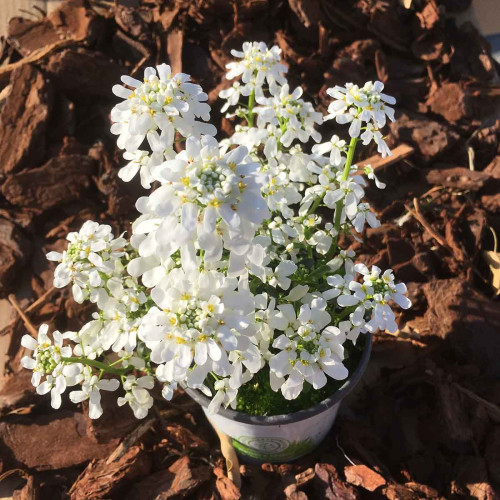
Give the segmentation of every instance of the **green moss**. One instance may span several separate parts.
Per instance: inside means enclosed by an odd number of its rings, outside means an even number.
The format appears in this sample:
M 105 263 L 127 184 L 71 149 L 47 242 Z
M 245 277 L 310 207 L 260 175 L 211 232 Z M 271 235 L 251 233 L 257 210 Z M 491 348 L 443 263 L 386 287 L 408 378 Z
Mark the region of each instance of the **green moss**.
M 321 390 L 315 390 L 308 382 L 304 383 L 304 388 L 300 395 L 294 400 L 286 400 L 280 391 L 274 392 L 271 388 L 269 380 L 269 369 L 267 365 L 258 372 L 253 378 L 239 389 L 237 399 L 237 410 L 251 415 L 268 416 L 287 414 L 292 413 L 312 407 L 335 393 L 346 381 L 337 381 L 328 377 L 328 382 Z M 348 356 L 344 363 L 349 370 L 350 374 L 354 372 L 360 361 L 364 347 L 364 339 L 360 338 L 356 347 L 350 341 L 346 347 Z

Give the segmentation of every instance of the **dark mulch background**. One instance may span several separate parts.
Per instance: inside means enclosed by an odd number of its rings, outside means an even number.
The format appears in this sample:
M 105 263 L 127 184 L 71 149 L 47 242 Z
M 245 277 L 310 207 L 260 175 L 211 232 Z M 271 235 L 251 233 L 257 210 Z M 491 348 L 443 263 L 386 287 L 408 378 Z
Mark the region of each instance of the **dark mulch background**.
M 166 404 L 158 394 L 158 410 L 139 424 L 128 409 L 119 409 L 111 399 L 101 420 L 92 423 L 83 410 L 67 404 L 57 413 L 50 408 L 48 398 L 36 397 L 29 383 L 29 372 L 21 369 L 19 343 L 26 329 L 12 310 L 12 323 L 0 333 L 9 339 L 9 363 L 0 383 L 0 472 L 7 484 L 19 483 L 16 499 L 175 498 L 355 499 L 494 498 L 500 483 L 500 312 L 495 281 L 499 287 L 500 257 L 494 253 L 492 230 L 499 230 L 500 184 L 499 120 L 500 98 L 497 70 L 485 40 L 469 22 L 457 28 L 453 14 L 468 8 L 469 0 L 415 0 L 409 10 L 396 1 L 352 0 L 180 0 L 143 2 L 139 8 L 116 6 L 111 2 L 69 0 L 47 18 L 11 19 L 8 38 L 0 45 L 0 288 L 3 297 L 14 293 L 35 326 L 46 321 L 59 330 L 77 329 L 91 311 L 74 303 L 66 290 L 52 290 L 52 270 L 43 257 L 46 252 L 64 247 L 64 236 L 90 218 L 112 224 L 116 231 L 127 230 L 135 215 L 134 203 L 142 189 L 117 180 L 118 165 L 124 163 L 109 131 L 109 112 L 116 100 L 110 90 L 121 74 L 141 74 L 145 66 L 169 60 L 174 70 L 190 73 L 210 94 L 214 122 L 229 134 L 233 124 L 220 117 L 217 92 L 229 83 L 223 81 L 224 66 L 231 58 L 229 51 L 247 40 L 261 40 L 281 46 L 292 84 L 302 84 L 306 94 L 323 112 L 329 102 L 324 90 L 335 84 L 380 79 L 398 100 L 398 121 L 390 126 L 389 140 L 396 153 L 389 163 L 376 157 L 370 161 L 387 185 L 386 191 L 368 190 L 368 197 L 383 223 L 379 229 L 366 231 L 364 244 L 354 244 L 360 260 L 394 269 L 398 278 L 408 284 L 414 307 L 399 318 L 398 335 L 377 335 L 368 373 L 357 391 L 344 406 L 326 442 L 310 456 L 291 465 L 242 465 L 243 487 L 241 495 L 226 476 L 218 441 L 198 407 L 183 394 Z

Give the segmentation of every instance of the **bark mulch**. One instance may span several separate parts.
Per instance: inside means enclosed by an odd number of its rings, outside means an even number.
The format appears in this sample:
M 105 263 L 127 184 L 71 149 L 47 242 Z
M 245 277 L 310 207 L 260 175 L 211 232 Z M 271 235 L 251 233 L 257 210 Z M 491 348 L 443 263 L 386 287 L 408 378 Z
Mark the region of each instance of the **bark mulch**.
M 468 22 L 459 26 L 453 17 L 469 7 L 470 0 L 414 0 L 408 9 L 396 0 L 194 0 L 144 1 L 135 9 L 104 1 L 67 0 L 51 15 L 11 19 L 8 37 L 0 43 L 0 297 L 16 294 L 20 309 L 36 325 L 46 321 L 59 330 L 77 329 L 93 310 L 74 303 L 67 290 L 52 289 L 52 269 L 43 254 L 65 246 L 65 235 L 89 218 L 111 224 L 116 232 L 127 230 L 135 215 L 134 202 L 141 193 L 140 186 L 121 183 L 116 174 L 123 161 L 110 132 L 109 112 L 116 100 L 110 89 L 122 74 L 140 75 L 145 66 L 169 61 L 175 71 L 189 72 L 209 92 L 214 121 L 224 133 L 230 133 L 234 124 L 220 116 L 217 92 L 226 85 L 223 66 L 231 60 L 230 51 L 246 40 L 261 40 L 281 46 L 292 85 L 299 84 L 323 112 L 328 104 L 325 88 L 348 81 L 359 83 L 378 78 L 397 99 L 398 119 L 387 133 L 396 155 L 385 160 L 368 150 L 369 161 L 387 186 L 384 191 L 368 190 L 368 197 L 382 222 L 381 228 L 366 230 L 365 242 L 352 245 L 363 262 L 393 268 L 399 280 L 407 282 L 414 307 L 397 318 L 400 329 L 396 335 L 376 335 L 370 367 L 360 387 L 344 406 L 326 442 L 310 455 L 290 465 L 241 465 L 243 485 L 240 493 L 227 477 L 218 441 L 196 404 L 181 393 L 169 404 L 157 396 L 157 410 L 141 423 L 110 399 L 101 420 L 91 422 L 85 409 L 66 404 L 60 412 L 51 410 L 48 399 L 35 396 L 28 371 L 20 369 L 20 339 L 27 328 L 13 308 L 10 324 L 0 332 L 9 342 L 7 371 L 0 379 L 0 479 L 19 478 L 15 499 L 142 499 L 192 498 L 201 499 L 340 499 L 385 498 L 395 500 L 468 498 L 493 499 L 500 486 L 500 256 L 494 242 L 500 227 L 500 91 L 498 69 L 484 37 Z

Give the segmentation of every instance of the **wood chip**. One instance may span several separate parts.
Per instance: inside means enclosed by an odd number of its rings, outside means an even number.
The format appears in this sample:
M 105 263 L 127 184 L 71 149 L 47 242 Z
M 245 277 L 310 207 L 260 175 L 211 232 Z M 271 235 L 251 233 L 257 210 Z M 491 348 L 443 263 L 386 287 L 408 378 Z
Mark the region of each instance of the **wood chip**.
M 362 173 L 362 168 L 365 166 L 371 166 L 375 170 L 379 170 L 383 168 L 394 164 L 410 156 L 414 153 L 415 150 L 412 146 L 402 143 L 392 150 L 392 155 L 387 157 L 383 158 L 379 155 L 375 155 L 357 163 L 360 168 L 359 173 Z
M 369 491 L 372 492 L 386 484 L 386 480 L 379 474 L 365 465 L 352 465 L 344 468 L 344 472 L 347 482 L 356 486 L 360 486 Z

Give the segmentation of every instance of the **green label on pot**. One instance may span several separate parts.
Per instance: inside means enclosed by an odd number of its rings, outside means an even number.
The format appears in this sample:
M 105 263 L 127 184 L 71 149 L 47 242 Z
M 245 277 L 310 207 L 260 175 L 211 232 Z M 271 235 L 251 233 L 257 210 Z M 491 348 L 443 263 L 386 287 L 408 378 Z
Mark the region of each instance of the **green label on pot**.
M 316 443 L 310 438 L 300 441 L 292 442 L 284 438 L 270 437 L 241 436 L 235 439 L 232 439 L 232 443 L 235 449 L 243 455 L 256 459 L 264 461 L 269 460 L 280 460 L 285 461 L 294 459 L 306 454 L 314 448 Z

